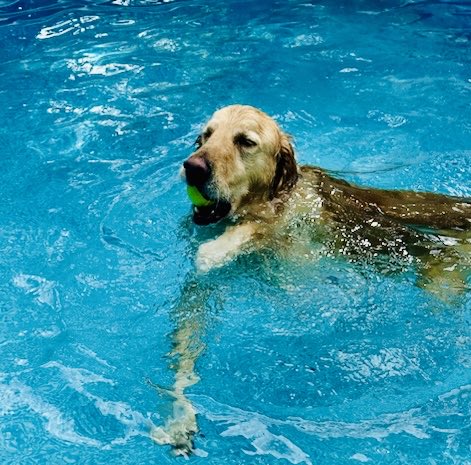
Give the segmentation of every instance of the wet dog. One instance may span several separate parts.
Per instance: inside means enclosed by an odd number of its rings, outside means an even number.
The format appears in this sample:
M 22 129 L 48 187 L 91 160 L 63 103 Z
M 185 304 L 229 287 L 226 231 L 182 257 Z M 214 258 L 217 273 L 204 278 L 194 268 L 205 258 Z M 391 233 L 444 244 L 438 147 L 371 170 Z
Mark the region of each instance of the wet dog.
M 196 141 L 197 149 L 184 163 L 182 173 L 187 183 L 197 189 L 212 204 L 193 208 L 193 221 L 199 225 L 206 225 L 228 219 L 224 233 L 215 239 L 200 245 L 195 262 L 200 273 L 222 266 L 241 254 L 267 247 L 287 256 L 297 256 L 315 259 L 310 246 L 321 243 L 327 253 L 340 254 L 355 262 L 365 260 L 377 266 L 385 256 L 396 265 L 416 266 L 419 272 L 418 284 L 445 300 L 450 295 L 457 295 L 467 289 L 467 277 L 471 264 L 471 200 L 430 193 L 363 188 L 334 177 L 321 168 L 297 165 L 290 137 L 282 131 L 274 120 L 260 110 L 249 106 L 233 105 L 215 112 Z M 197 281 L 190 280 L 185 286 L 174 314 L 173 353 L 178 359 L 175 365 L 175 382 L 169 393 L 173 399 L 173 414 L 168 418 L 164 427 L 155 428 L 152 435 L 158 443 L 172 445 L 177 454 L 188 455 L 193 449 L 193 436 L 197 431 L 196 410 L 185 395 L 185 389 L 199 380 L 193 369 L 198 356 L 203 349 L 204 315 L 208 291 Z
M 195 187 L 214 204 L 203 207 L 194 207 L 193 219 L 196 224 L 206 225 L 230 216 L 232 223 L 221 236 L 200 246 L 196 260 L 197 268 L 203 272 L 222 265 L 242 253 L 264 247 L 275 247 L 290 254 L 306 250 L 313 237 L 322 238 L 330 249 L 349 257 L 373 257 L 379 255 L 418 258 L 423 284 L 432 288 L 441 286 L 443 279 L 454 289 L 466 286 L 463 267 L 469 266 L 471 217 L 471 200 L 432 193 L 365 188 L 356 186 L 333 176 L 321 168 L 297 165 L 290 137 L 282 131 L 276 122 L 262 111 L 250 106 L 234 105 L 216 111 L 204 128 L 197 140 L 197 150 L 184 162 L 183 173 L 187 183 Z

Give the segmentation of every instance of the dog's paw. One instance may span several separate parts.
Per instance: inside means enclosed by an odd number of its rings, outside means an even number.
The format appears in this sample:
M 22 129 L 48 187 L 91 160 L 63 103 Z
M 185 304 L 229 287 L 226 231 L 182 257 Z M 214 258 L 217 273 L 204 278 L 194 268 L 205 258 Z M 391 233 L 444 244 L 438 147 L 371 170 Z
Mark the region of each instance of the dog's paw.
M 156 427 L 151 431 L 151 436 L 154 441 L 160 445 L 168 445 L 172 446 L 174 455 L 182 455 L 187 457 L 193 453 L 194 449 L 194 436 L 197 432 L 192 429 L 187 429 L 184 424 L 177 421 L 168 423 L 165 427 Z
M 199 247 L 196 258 L 196 267 L 198 272 L 205 273 L 215 268 L 221 267 L 231 259 L 230 254 L 223 246 L 220 240 L 213 240 L 203 244 Z
M 258 227 L 251 223 L 247 223 L 228 228 L 221 236 L 214 240 L 204 243 L 199 247 L 196 258 L 196 265 L 198 272 L 204 273 L 214 268 L 221 267 L 235 258 L 240 254 L 248 252 L 251 248 L 249 245 Z
M 187 456 L 193 453 L 194 449 L 194 436 L 198 430 L 196 419 L 196 413 L 193 406 L 185 397 L 180 395 L 173 403 L 173 415 L 169 417 L 163 427 L 154 427 L 151 432 L 151 436 L 154 441 L 161 445 L 168 445 L 172 446 L 174 454 Z

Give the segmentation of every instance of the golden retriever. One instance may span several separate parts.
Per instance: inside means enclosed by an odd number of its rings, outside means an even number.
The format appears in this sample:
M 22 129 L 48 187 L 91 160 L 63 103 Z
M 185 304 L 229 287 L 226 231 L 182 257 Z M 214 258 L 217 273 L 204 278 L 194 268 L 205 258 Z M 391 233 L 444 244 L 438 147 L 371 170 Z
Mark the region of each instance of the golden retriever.
M 183 164 L 183 174 L 188 184 L 196 187 L 213 204 L 203 207 L 193 207 L 193 219 L 196 224 L 205 225 L 229 216 L 233 222 L 221 236 L 200 246 L 196 258 L 197 269 L 203 272 L 222 265 L 242 253 L 266 246 L 284 250 L 294 248 L 304 252 L 309 248 L 308 242 L 321 235 L 330 249 L 351 257 L 373 257 L 383 253 L 406 258 L 418 257 L 425 285 L 433 280 L 435 285 L 448 272 L 448 283 L 462 289 L 465 284 L 463 270 L 469 263 L 471 248 L 471 200 L 430 193 L 362 188 L 336 178 L 319 168 L 297 165 L 291 140 L 267 114 L 251 106 L 233 105 L 216 111 L 204 128 L 197 140 L 197 149 Z
M 356 261 L 367 260 L 373 264 L 382 262 L 379 257 L 395 257 L 394 264 L 415 264 L 420 272 L 419 284 L 444 299 L 467 289 L 466 274 L 471 266 L 471 200 L 430 193 L 362 188 L 336 178 L 321 168 L 297 165 L 291 140 L 267 114 L 251 106 L 233 105 L 216 111 L 197 139 L 197 149 L 184 163 L 182 173 L 188 185 L 196 187 L 211 204 L 203 207 L 193 207 L 193 221 L 200 226 L 229 218 L 224 234 L 199 246 L 196 261 L 197 268 L 201 273 L 219 267 L 245 252 L 271 246 L 278 251 L 310 258 L 316 256 L 310 248 L 311 244 L 321 242 L 329 253 L 338 253 Z M 199 380 L 193 368 L 204 346 L 203 339 L 205 306 L 209 291 L 200 283 L 190 280 L 184 288 L 173 317 L 176 325 L 173 335 L 175 382 L 169 393 L 173 400 L 173 409 L 164 426 L 154 428 L 151 435 L 157 443 L 172 445 L 176 454 L 189 455 L 193 450 L 193 438 L 198 430 L 195 409 L 184 391 Z

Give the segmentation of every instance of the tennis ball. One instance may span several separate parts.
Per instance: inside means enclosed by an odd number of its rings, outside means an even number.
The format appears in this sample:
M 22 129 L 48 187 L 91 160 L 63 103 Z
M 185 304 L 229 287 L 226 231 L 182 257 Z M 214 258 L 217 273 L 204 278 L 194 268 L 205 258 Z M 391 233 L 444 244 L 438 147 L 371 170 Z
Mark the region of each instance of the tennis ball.
M 199 207 L 203 207 L 208 206 L 214 203 L 214 201 L 206 199 L 195 186 L 187 186 L 187 193 L 189 198 L 194 206 Z

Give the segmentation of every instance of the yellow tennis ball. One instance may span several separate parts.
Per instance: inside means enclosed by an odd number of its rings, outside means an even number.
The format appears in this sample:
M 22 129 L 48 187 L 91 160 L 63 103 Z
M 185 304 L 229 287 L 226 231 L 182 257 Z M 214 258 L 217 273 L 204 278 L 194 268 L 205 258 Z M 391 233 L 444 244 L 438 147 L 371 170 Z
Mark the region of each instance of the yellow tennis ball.
M 206 199 L 195 186 L 187 186 L 187 193 L 189 198 L 194 206 L 199 207 L 203 207 L 208 206 L 214 203 L 214 201 Z

